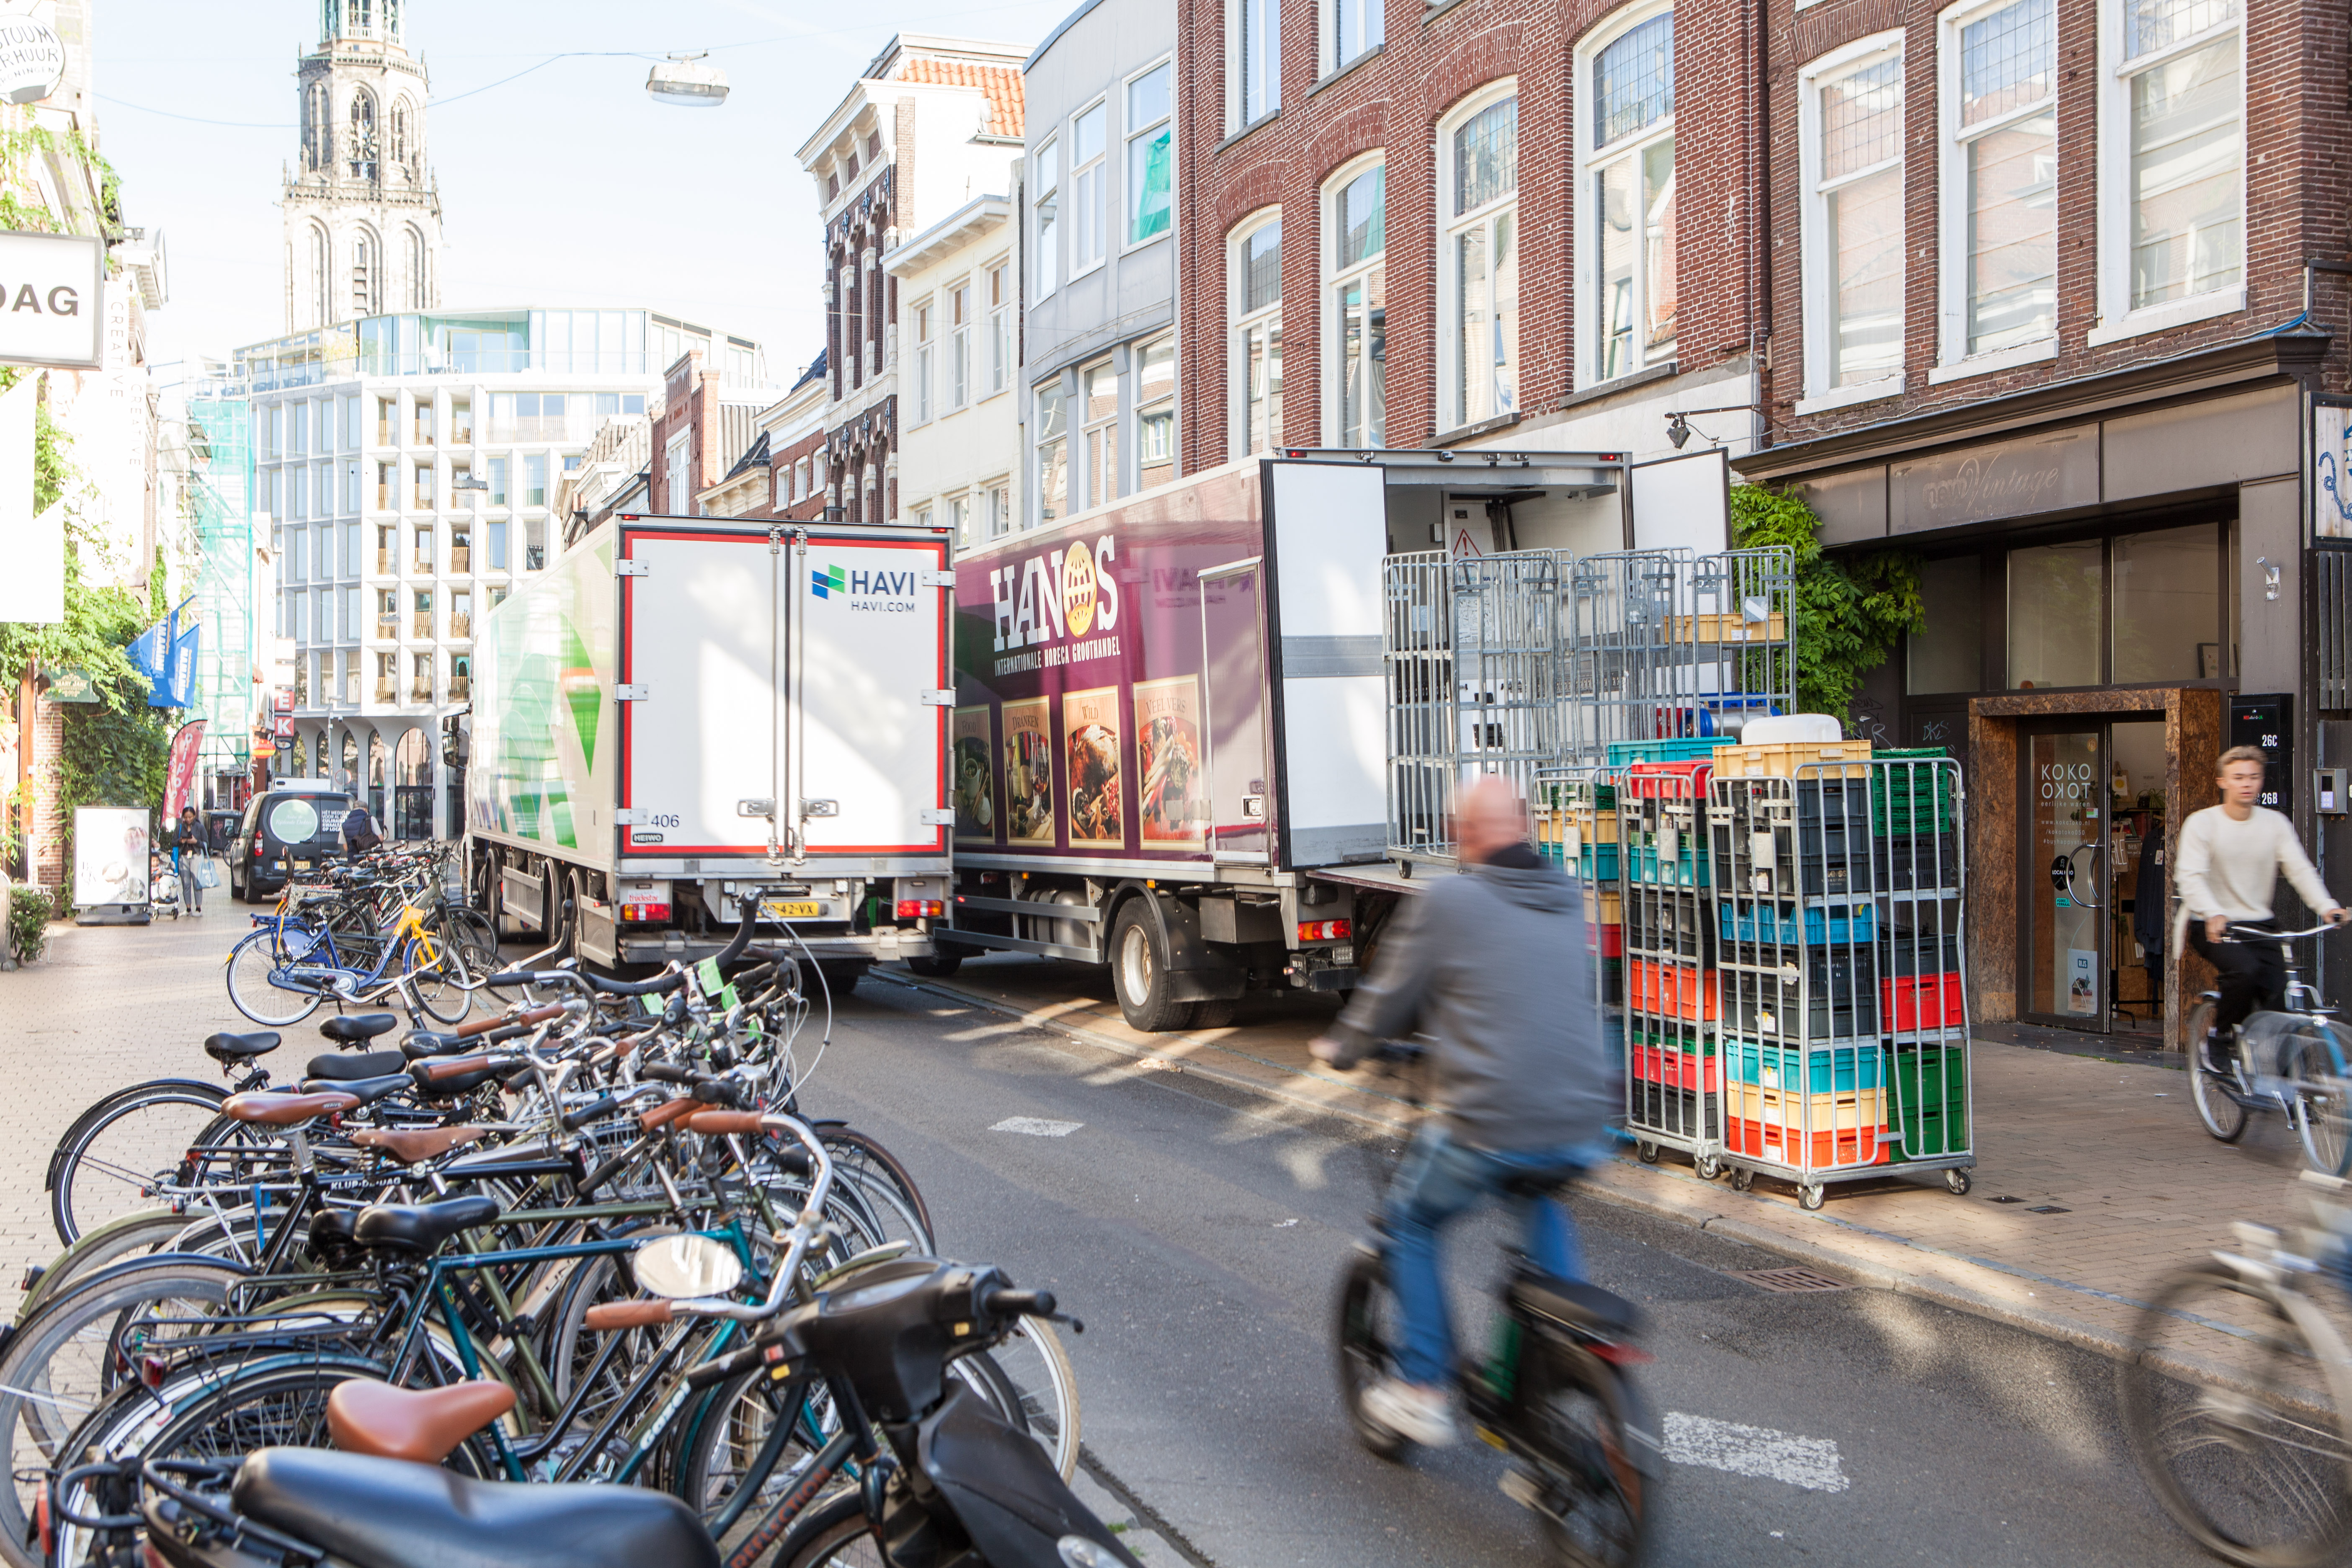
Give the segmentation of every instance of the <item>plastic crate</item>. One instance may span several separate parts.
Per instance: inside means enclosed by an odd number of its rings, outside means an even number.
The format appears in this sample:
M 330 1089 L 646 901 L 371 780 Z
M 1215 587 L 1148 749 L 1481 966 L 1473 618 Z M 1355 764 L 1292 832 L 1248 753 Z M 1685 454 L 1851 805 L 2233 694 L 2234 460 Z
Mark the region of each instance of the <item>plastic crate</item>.
M 1624 962 L 1622 958 L 1603 958 L 1601 973 L 1601 996 L 1604 1005 L 1622 1006 L 1625 1001 Z
M 1588 952 L 1597 952 L 1603 958 L 1622 959 L 1624 948 L 1624 933 L 1622 925 L 1618 923 L 1590 923 L 1586 926 Z M 1596 931 L 1599 934 L 1598 943 L 1594 942 L 1593 935 Z
M 1714 761 L 1715 773 L 1727 777 L 1800 777 L 1800 771 L 1820 764 L 1851 764 L 1802 775 L 1813 778 L 1842 776 L 1859 778 L 1866 776 L 1873 748 L 1867 742 L 1843 741 L 1839 742 L 1785 742 L 1749 746 L 1733 744 L 1717 747 Z
M 1614 768 L 1640 763 L 1711 761 L 1715 750 L 1723 743 L 1719 737 L 1699 737 L 1611 742 L 1607 748 L 1608 763 Z
M 1881 836 L 1949 831 L 1955 825 L 1953 770 L 1930 766 L 1874 768 L 1871 782 L 1873 829 Z M 1873 761 L 1883 763 L 1925 763 L 1948 757 L 1945 748 L 1916 748 L 1877 751 Z
M 1956 833 L 1899 835 L 1875 839 L 1871 849 L 1878 882 L 1888 891 L 1959 890 L 1963 875 Z
M 1705 802 L 1713 763 L 1705 759 L 1636 763 L 1626 768 L 1621 787 L 1626 799 Z
M 1710 1094 L 1720 1093 L 1722 1087 L 1719 1058 L 1711 1048 L 1700 1053 L 1685 1050 L 1674 1041 L 1660 1041 L 1652 1037 L 1637 1037 L 1633 1046 L 1629 1074 L 1635 1079 L 1691 1089 L 1702 1089 Z
M 1726 1143 L 1729 1152 L 1809 1169 L 1872 1165 L 1888 1162 L 1890 1147 L 1880 1140 L 1885 1128 L 1885 1091 L 1864 1090 L 1803 1097 L 1751 1084 L 1728 1087 L 1726 1097 Z
M 1622 894 L 1615 889 L 1597 887 L 1588 880 L 1583 891 L 1585 917 L 1588 923 L 1622 923 Z
M 1788 1047 L 1749 1041 L 1726 1040 L 1723 1047 L 1727 1070 L 1734 1082 L 1785 1090 L 1801 1075 L 1811 1094 L 1843 1093 L 1884 1088 L 1886 1052 L 1876 1042 L 1838 1047 Z
M 1717 973 L 1710 969 L 1636 959 L 1628 962 L 1628 1006 L 1631 1011 L 1697 1020 L 1714 1020 L 1717 1013 Z
M 1872 942 L 1876 930 L 1876 909 L 1870 903 L 1782 908 L 1774 901 L 1726 898 L 1718 902 L 1718 931 L 1725 941 L 1752 943 L 1817 946 Z
M 1678 843 L 1672 858 L 1662 858 L 1659 846 L 1636 844 L 1622 847 L 1626 868 L 1625 881 L 1671 887 L 1701 888 L 1711 886 L 1709 859 L 1697 854 L 1697 833 L 1677 833 Z
M 1874 954 L 1869 948 L 1841 948 L 1810 952 L 1801 981 L 1791 965 L 1767 969 L 1726 968 L 1721 971 L 1724 1018 L 1730 1030 L 1761 1038 L 1810 1041 L 1874 1037 L 1879 1034 L 1880 992 Z M 1744 954 L 1727 961 L 1737 964 Z
M 1627 1128 L 1689 1141 L 1713 1140 L 1721 1122 L 1720 1096 L 1637 1079 L 1629 1086 Z
M 1714 947 L 1703 904 L 1692 895 L 1670 892 L 1663 893 L 1636 891 L 1628 900 L 1626 910 L 1627 940 L 1634 948 L 1696 960 L 1712 956 Z
M 1880 945 L 1882 973 L 1896 975 L 1939 974 L 1958 971 L 1962 968 L 1961 947 L 1958 932 L 1890 930 Z
M 1750 621 L 1742 614 L 1704 614 L 1675 616 L 1674 641 L 1698 644 L 1703 646 L 1770 643 L 1788 640 L 1786 616 L 1774 612 L 1760 621 Z
M 1601 882 L 1613 883 L 1619 879 L 1620 863 L 1620 846 L 1614 842 L 1587 843 L 1581 846 L 1579 859 L 1579 874 L 1586 883 Z
M 1882 1014 L 1889 1020 L 1889 1028 L 1897 1033 L 1963 1026 L 1966 1021 L 1961 976 L 1957 971 L 1939 974 L 1887 975 L 1880 983 Z

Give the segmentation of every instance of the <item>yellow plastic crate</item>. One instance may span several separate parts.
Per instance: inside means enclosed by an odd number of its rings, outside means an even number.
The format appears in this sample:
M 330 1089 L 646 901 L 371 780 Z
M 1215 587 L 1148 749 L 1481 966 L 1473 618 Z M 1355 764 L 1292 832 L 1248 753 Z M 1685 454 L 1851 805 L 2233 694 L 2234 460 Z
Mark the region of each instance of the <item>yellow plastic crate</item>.
M 1873 747 L 1868 742 L 1848 741 L 1831 742 L 1791 742 L 1750 745 L 1728 745 L 1716 748 L 1714 772 L 1717 778 L 1762 777 L 1799 778 L 1801 769 L 1816 768 L 1801 775 L 1808 780 L 1827 777 L 1866 777 Z M 1816 764 L 1852 764 L 1817 768 Z
M 1675 640 L 1704 645 L 1778 642 L 1787 639 L 1786 616 L 1776 612 L 1762 622 L 1748 622 L 1740 615 L 1713 614 L 1675 616 Z

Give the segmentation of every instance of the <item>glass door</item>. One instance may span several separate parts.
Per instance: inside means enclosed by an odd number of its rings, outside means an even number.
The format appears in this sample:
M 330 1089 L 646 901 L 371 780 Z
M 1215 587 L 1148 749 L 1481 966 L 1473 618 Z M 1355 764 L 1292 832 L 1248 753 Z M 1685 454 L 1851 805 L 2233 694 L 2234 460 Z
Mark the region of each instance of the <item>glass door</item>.
M 2110 1026 L 2109 922 L 2103 912 L 2109 883 L 2106 847 L 2106 733 L 2102 727 L 2027 734 L 2021 752 L 2021 790 L 2027 809 L 2021 813 L 2022 864 L 2024 1013 L 2042 1022 L 2104 1033 Z

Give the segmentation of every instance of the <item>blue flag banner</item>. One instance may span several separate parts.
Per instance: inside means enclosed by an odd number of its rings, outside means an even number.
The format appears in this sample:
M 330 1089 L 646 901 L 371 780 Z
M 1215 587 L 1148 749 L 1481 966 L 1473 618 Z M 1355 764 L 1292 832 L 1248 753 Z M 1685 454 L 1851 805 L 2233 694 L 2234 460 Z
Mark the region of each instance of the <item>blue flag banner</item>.
M 142 674 L 159 684 L 163 681 L 170 657 L 176 616 L 173 615 L 145 629 L 127 646 L 126 652 L 133 667 Z
M 177 633 L 172 647 L 170 662 L 163 679 L 158 680 L 148 700 L 151 707 L 185 708 L 194 705 L 195 698 L 196 670 L 202 627 L 201 623 L 193 623 Z

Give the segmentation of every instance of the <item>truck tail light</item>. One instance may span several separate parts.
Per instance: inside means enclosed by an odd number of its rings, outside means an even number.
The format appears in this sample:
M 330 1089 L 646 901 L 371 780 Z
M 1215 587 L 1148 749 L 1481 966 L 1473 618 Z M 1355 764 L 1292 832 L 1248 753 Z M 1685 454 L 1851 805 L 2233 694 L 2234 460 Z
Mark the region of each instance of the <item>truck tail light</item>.
M 671 906 L 667 902 L 625 902 L 620 906 L 622 921 L 634 923 L 666 922 L 671 918 Z
M 1351 922 L 1345 919 L 1324 921 L 1303 921 L 1297 925 L 1297 941 L 1301 943 L 1346 941 L 1351 938 Z
M 944 900 L 900 900 L 896 904 L 896 918 L 902 921 L 943 916 L 945 911 Z

